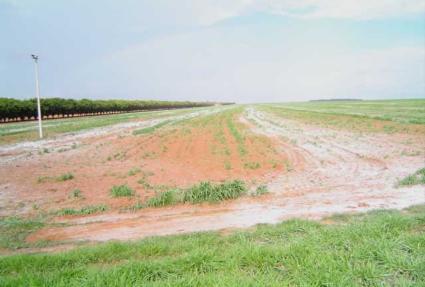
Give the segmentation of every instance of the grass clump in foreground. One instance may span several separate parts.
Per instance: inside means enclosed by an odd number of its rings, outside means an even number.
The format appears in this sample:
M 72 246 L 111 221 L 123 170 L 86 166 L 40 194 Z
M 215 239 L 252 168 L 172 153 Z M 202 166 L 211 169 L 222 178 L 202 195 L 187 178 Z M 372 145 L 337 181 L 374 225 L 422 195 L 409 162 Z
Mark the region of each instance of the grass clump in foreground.
M 126 185 L 122 185 L 118 186 L 113 186 L 110 191 L 111 196 L 114 197 L 130 197 L 134 195 L 134 191 L 129 187 Z
M 425 184 L 425 168 L 423 168 L 418 170 L 413 174 L 408 176 L 407 176 L 399 181 L 397 185 L 400 186 L 408 186 L 421 184 Z
M 0 286 L 7 286 L 423 286 L 425 282 L 425 238 L 422 233 L 425 228 L 425 206 L 421 205 L 402 211 L 376 211 L 364 214 L 343 216 L 330 218 L 335 224 L 322 224 L 318 222 L 303 220 L 289 220 L 276 225 L 260 225 L 249 231 L 238 231 L 226 236 L 216 232 L 207 232 L 175 236 L 149 238 L 135 242 L 112 242 L 59 253 L 27 255 L 21 254 L 0 258 Z
M 163 192 L 159 192 L 155 197 L 149 199 L 144 205 L 144 207 L 157 207 L 188 202 L 194 204 L 204 202 L 217 202 L 225 200 L 234 199 L 239 197 L 247 192 L 244 182 L 237 180 L 216 184 L 208 182 L 203 182 L 186 189 L 169 189 Z

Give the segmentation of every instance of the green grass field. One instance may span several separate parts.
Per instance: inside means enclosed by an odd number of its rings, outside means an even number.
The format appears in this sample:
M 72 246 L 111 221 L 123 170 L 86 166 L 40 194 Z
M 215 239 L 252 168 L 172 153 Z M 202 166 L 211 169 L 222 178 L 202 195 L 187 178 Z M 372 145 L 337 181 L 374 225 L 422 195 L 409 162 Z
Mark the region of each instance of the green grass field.
M 377 211 L 356 215 L 337 215 L 320 222 L 301 220 L 289 220 L 276 225 L 259 225 L 255 229 L 244 231 L 236 231 L 227 235 L 214 232 L 197 233 L 177 236 L 155 237 L 135 242 L 120 243 L 114 242 L 53 254 L 16 255 L 0 257 L 0 286 L 425 286 L 425 206 L 416 206 L 403 211 Z
M 347 129 L 351 131 L 366 132 L 373 132 L 396 133 L 396 132 L 421 134 L 425 134 L 425 99 L 419 99 L 415 100 L 393 100 L 371 101 L 322 101 L 293 103 L 275 104 L 264 104 L 258 107 L 265 111 L 270 112 L 278 116 L 324 127 L 343 129 Z
M 408 100 L 393 100 L 371 101 L 321 101 L 292 103 L 288 103 L 272 106 L 301 111 L 317 112 L 338 115 L 350 115 L 376 119 L 393 121 L 402 123 L 425 124 L 425 99 L 410 99 Z

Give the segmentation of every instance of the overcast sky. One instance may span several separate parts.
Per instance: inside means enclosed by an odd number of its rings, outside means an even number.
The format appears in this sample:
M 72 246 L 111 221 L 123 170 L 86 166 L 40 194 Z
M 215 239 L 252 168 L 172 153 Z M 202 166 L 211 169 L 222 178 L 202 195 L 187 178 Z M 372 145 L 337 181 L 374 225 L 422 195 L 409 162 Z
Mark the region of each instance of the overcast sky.
M 58 97 L 102 99 L 106 98 L 256 102 L 274 102 L 330 98 L 356 98 L 373 99 L 396 98 L 425 98 L 425 0 L 280 0 L 135 0 L 119 1 L 97 0 L 0 0 L 0 97 L 28 98 L 34 96 L 34 73 L 30 53 L 39 53 L 42 97 Z

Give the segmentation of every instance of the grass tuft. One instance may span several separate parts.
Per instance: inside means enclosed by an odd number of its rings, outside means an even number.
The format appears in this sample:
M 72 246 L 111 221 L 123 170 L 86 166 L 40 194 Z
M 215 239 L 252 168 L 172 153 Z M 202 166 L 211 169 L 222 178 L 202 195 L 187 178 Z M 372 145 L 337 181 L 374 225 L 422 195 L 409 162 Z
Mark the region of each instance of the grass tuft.
M 82 193 L 81 190 L 77 189 L 74 189 L 71 193 L 69 197 L 72 198 L 80 198 L 82 197 Z
M 130 197 L 134 195 L 134 191 L 129 187 L 126 185 L 122 185 L 118 186 L 113 186 L 110 191 L 111 196 L 114 197 Z
M 269 193 L 268 192 L 268 189 L 266 185 L 261 185 L 257 187 L 255 191 L 254 196 L 259 196 L 265 194 Z
M 180 201 L 179 197 L 180 193 L 179 190 L 174 189 L 170 189 L 163 192 L 158 193 L 153 197 L 147 200 L 146 204 L 145 202 L 146 207 L 161 207 L 178 203 Z
M 129 170 L 127 174 L 128 176 L 132 176 L 136 175 L 136 174 L 141 172 L 141 169 L 136 167 L 137 168 L 133 168 Z
M 425 184 L 425 168 L 423 168 L 418 170 L 413 174 L 408 176 L 398 181 L 397 186 L 401 187 L 405 186 L 409 186 L 421 184 Z
M 65 208 L 60 210 L 55 213 L 60 216 L 69 215 L 89 215 L 91 214 L 103 212 L 107 210 L 108 209 L 106 205 L 99 205 L 95 206 L 87 206 L 80 209 Z
M 71 180 L 75 178 L 73 174 L 69 172 L 67 173 L 66 173 L 56 177 L 46 176 L 39 176 L 37 179 L 37 183 L 52 182 L 56 181 L 57 182 L 61 182 Z
M 58 177 L 57 176 L 57 181 L 65 181 L 74 179 L 74 175 L 71 173 L 66 173 L 64 174 L 63 174 Z
M 257 169 L 261 167 L 260 164 L 261 163 L 255 162 L 248 162 L 244 164 L 244 168 L 247 169 Z
M 159 207 L 181 203 L 190 203 L 194 204 L 204 202 L 218 202 L 220 201 L 238 198 L 247 192 L 244 182 L 237 180 L 232 181 L 219 184 L 215 184 L 208 182 L 203 182 L 186 189 L 169 188 L 162 192 L 158 192 L 155 196 L 146 201 L 143 207 Z M 138 208 L 142 207 L 139 203 Z
M 209 182 L 203 182 L 188 189 L 184 191 L 183 201 L 192 203 L 209 202 L 216 202 L 230 199 L 234 199 L 244 194 L 247 190 L 244 182 L 237 180 L 232 181 L 215 185 Z

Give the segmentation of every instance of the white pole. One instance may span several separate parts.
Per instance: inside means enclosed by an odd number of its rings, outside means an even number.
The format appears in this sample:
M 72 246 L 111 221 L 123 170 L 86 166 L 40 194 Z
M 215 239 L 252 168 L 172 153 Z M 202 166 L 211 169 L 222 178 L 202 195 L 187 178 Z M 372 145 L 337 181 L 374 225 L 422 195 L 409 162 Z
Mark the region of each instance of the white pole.
M 36 88 L 37 106 L 38 116 L 39 134 L 40 139 L 43 138 L 42 125 L 41 104 L 40 106 L 40 94 L 38 72 L 38 56 L 32 55 L 35 65 L 35 74 Z

